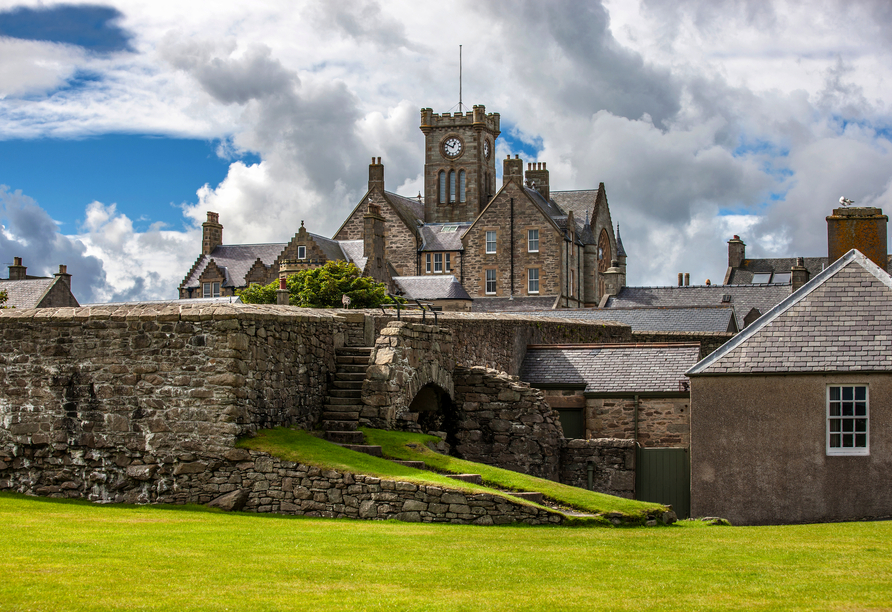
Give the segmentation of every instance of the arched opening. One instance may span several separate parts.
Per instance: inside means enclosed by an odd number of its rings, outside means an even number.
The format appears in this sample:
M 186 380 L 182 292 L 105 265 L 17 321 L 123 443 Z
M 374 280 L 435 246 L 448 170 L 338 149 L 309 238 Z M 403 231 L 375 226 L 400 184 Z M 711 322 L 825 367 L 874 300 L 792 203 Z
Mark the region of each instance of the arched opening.
M 420 431 L 424 433 L 433 432 L 446 432 L 446 443 L 454 448 L 456 441 L 455 436 L 458 424 L 458 416 L 451 397 L 448 392 L 435 384 L 429 383 L 419 390 L 409 407 L 409 412 L 418 414 L 417 423 Z

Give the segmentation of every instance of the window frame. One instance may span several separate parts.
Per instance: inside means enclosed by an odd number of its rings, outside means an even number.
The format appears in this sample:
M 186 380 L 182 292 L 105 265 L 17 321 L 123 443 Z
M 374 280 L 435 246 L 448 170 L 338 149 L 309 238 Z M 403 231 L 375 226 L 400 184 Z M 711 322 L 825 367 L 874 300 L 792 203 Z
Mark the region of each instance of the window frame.
M 485 254 L 495 254 L 497 251 L 497 230 L 485 230 Z M 492 235 L 492 240 L 490 240 L 490 235 Z M 493 248 L 490 251 L 490 246 Z
M 485 295 L 497 295 L 497 276 L 496 269 L 485 269 L 485 282 L 484 291 Z M 490 284 L 492 284 L 492 290 L 490 290 Z
M 434 274 L 443 274 L 443 253 L 433 253 L 433 263 L 434 265 L 433 270 Z
M 527 276 L 528 283 L 527 292 L 529 294 L 540 294 L 540 268 L 529 268 Z M 535 290 L 533 290 L 533 282 L 535 282 Z M 535 278 L 533 278 L 533 273 L 535 273 Z
M 528 253 L 538 253 L 540 245 L 539 233 L 539 229 L 528 229 Z M 533 234 L 535 231 L 535 238 L 533 238 Z M 535 249 L 534 246 L 534 241 L 535 243 Z
M 870 454 L 870 398 L 869 385 L 864 383 L 827 383 L 825 393 L 825 444 L 827 456 L 866 456 Z M 845 434 L 852 435 L 852 446 L 833 446 L 833 435 L 841 436 L 840 444 L 844 443 Z M 856 430 L 858 421 L 863 419 L 864 423 L 863 431 L 864 439 L 864 446 L 854 446 L 857 441 L 857 434 L 863 433 Z M 857 404 L 861 402 L 855 389 L 864 388 L 864 414 L 859 416 Z M 852 399 L 847 401 L 843 390 L 847 388 L 852 389 Z M 851 415 L 846 415 L 845 403 L 851 403 Z M 839 389 L 838 399 L 833 397 L 832 389 Z M 846 423 L 851 423 L 851 429 L 846 431 Z M 838 428 L 834 428 L 835 421 L 839 423 Z M 833 414 L 835 407 L 838 414 Z
M 297 259 L 299 260 L 303 260 L 307 259 L 306 254 L 306 246 L 304 245 L 298 245 L 297 250 Z
M 431 264 L 431 255 L 430 253 L 426 253 L 426 268 L 425 273 L 430 274 L 432 269 Z
M 449 274 L 452 270 L 451 263 L 451 254 L 447 252 L 446 254 L 445 252 L 445 272 Z

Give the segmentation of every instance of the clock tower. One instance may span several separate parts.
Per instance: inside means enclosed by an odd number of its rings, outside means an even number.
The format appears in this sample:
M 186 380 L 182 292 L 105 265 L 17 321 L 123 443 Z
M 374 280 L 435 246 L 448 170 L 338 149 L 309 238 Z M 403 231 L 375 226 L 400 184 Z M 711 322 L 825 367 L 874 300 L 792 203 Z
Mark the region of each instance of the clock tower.
M 421 130 L 425 136 L 424 193 L 425 222 L 430 223 L 473 221 L 495 193 L 495 142 L 499 135 L 500 117 L 498 113 L 486 114 L 484 105 L 475 105 L 471 112 L 463 112 L 435 114 L 429 107 L 421 110 Z

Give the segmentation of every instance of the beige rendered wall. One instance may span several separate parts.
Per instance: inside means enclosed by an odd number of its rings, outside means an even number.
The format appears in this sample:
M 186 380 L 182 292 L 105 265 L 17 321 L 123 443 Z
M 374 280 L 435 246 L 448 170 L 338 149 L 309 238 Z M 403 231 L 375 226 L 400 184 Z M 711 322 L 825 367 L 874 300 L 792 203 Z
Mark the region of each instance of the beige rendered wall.
M 816 375 L 692 377 L 691 414 L 691 516 L 720 516 L 738 524 L 765 524 L 841 520 L 892 515 L 892 374 L 845 374 Z M 826 456 L 826 385 L 835 384 L 869 384 L 869 456 Z

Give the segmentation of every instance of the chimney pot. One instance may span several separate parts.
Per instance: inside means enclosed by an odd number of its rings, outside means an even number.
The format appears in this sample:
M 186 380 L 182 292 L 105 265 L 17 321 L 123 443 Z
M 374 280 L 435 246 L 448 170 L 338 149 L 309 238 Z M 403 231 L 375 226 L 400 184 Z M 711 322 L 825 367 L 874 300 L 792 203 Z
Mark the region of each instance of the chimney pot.
M 14 265 L 18 266 L 22 265 L 22 258 L 20 257 L 14 257 Z
M 685 286 L 689 286 L 690 282 L 690 275 L 689 273 L 685 273 L 684 276 L 684 284 Z
M 678 275 L 678 285 L 679 287 L 683 286 L 683 273 L 679 272 Z

